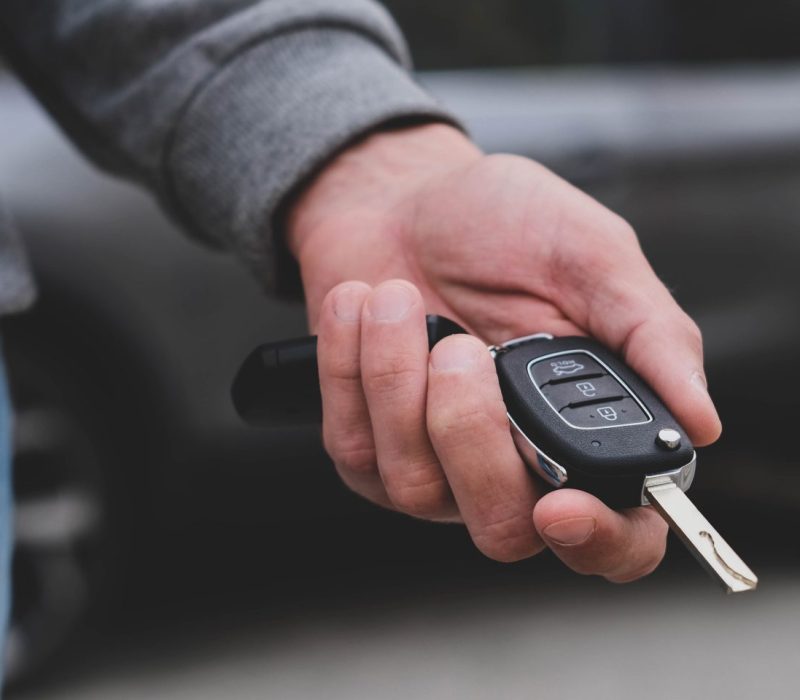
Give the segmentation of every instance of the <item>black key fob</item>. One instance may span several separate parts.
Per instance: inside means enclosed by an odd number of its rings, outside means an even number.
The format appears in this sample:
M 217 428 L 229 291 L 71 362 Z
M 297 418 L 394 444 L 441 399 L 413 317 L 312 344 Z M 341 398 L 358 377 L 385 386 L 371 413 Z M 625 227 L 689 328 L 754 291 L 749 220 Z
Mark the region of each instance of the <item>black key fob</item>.
M 685 491 L 690 485 L 695 471 L 695 453 L 689 438 L 661 401 L 644 381 L 618 357 L 594 340 L 583 337 L 554 337 L 541 334 L 518 339 L 491 348 L 517 449 L 530 467 L 546 481 L 555 487 L 568 486 L 589 492 L 613 507 L 631 507 L 648 503 L 643 488 L 648 477 L 667 477 Z
M 694 477 L 695 453 L 688 437 L 653 391 L 621 360 L 594 340 L 582 337 L 554 337 L 540 333 L 488 348 L 494 358 L 517 449 L 528 465 L 553 487 L 568 486 L 589 492 L 613 507 L 631 507 L 649 503 L 643 490 L 655 480 L 666 478 L 685 491 Z M 311 337 L 259 346 L 244 362 L 234 382 L 232 392 L 234 404 L 241 417 L 251 424 L 272 426 L 320 420 L 321 414 L 316 355 L 316 338 Z M 439 316 L 428 316 L 428 334 L 431 347 L 444 336 L 465 331 L 456 324 Z

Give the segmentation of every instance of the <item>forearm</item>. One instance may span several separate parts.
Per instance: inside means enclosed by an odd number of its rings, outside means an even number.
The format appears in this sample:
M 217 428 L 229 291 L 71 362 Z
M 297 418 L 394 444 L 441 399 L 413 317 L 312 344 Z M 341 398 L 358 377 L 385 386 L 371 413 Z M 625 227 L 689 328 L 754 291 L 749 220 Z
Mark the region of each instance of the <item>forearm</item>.
M 340 149 L 364 133 L 392 120 L 408 118 L 442 120 L 449 118 L 408 78 L 408 57 L 401 35 L 387 14 L 373 0 L 272 0 L 232 2 L 225 0 L 181 0 L 169 2 L 62 0 L 6 0 L 0 9 L 3 41 L 15 66 L 77 144 L 100 166 L 148 185 L 192 234 L 215 244 L 234 247 L 268 285 L 274 282 L 274 215 L 288 194 Z

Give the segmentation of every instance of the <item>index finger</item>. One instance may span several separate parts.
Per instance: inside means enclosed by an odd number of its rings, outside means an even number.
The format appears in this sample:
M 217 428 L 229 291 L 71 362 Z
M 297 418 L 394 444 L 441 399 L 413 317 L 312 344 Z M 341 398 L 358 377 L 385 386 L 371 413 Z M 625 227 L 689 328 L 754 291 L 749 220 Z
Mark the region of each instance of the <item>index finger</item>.
M 540 492 L 514 446 L 494 364 L 485 346 L 476 338 L 465 335 L 452 335 L 439 342 L 430 354 L 427 411 L 427 424 L 431 440 L 446 475 L 462 517 L 476 546 L 486 555 L 499 561 L 511 562 L 534 555 L 544 547 L 531 522 L 531 512 Z
M 703 344 L 699 328 L 681 308 L 655 273 L 638 245 L 634 231 L 619 218 L 617 235 L 610 236 L 606 247 L 600 250 L 590 259 L 575 259 L 561 285 L 570 316 L 597 339 L 623 355 L 626 362 L 652 386 L 696 444 L 703 445 L 716 441 L 720 434 L 722 425 L 708 392 L 703 365 Z
M 681 309 L 653 272 L 651 276 L 643 274 L 636 291 L 615 289 L 612 285 L 602 303 L 606 310 L 592 316 L 591 333 L 622 353 L 626 362 L 652 386 L 696 444 L 703 445 L 714 442 L 721 434 L 721 423 L 707 389 L 704 367 L 702 337 L 699 328 Z

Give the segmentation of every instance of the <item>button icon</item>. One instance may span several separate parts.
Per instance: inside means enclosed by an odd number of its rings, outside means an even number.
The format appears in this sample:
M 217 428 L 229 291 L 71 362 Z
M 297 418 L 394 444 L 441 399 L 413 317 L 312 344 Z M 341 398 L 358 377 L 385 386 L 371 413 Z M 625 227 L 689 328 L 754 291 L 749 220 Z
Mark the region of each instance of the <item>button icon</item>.
M 574 360 L 561 360 L 563 361 L 550 362 L 553 372 L 557 376 L 571 375 L 584 369 L 584 365 L 579 363 Z
M 588 398 L 594 398 L 597 394 L 597 390 L 593 383 L 589 382 L 580 382 L 575 385 L 576 389 L 581 392 L 584 396 Z
M 534 360 L 529 367 L 529 375 L 535 385 L 540 388 L 549 384 L 556 385 L 565 383 L 573 393 L 580 395 L 575 389 L 574 382 L 607 375 L 606 368 L 583 352 L 575 352 L 567 355 L 557 355 L 544 357 L 540 360 Z M 596 384 L 598 391 L 597 399 L 601 400 L 606 395 L 600 385 Z
M 565 407 L 559 411 L 559 416 L 569 425 L 573 428 L 602 430 L 608 428 L 648 423 L 651 419 L 632 397 L 626 397 L 607 404 L 599 403 Z M 598 397 L 588 400 L 600 402 L 613 400 L 605 397 L 604 391 L 598 380 Z
M 613 407 L 608 406 L 604 406 L 597 409 L 598 414 L 603 418 L 608 421 L 615 421 L 618 419 L 618 415 L 616 411 Z

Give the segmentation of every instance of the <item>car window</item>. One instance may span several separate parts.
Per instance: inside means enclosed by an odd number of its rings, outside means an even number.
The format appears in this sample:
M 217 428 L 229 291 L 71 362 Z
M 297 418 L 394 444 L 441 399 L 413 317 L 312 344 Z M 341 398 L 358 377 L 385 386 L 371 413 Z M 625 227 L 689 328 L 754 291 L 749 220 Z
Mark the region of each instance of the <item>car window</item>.
M 793 0 L 730 0 L 724 3 L 710 0 L 384 0 L 408 36 L 418 69 L 439 69 L 472 67 L 645 62 L 687 63 L 790 59 L 800 57 L 800 43 L 796 40 L 800 21 L 800 2 Z

